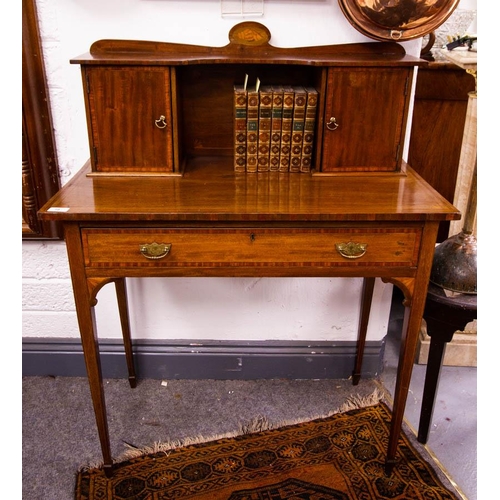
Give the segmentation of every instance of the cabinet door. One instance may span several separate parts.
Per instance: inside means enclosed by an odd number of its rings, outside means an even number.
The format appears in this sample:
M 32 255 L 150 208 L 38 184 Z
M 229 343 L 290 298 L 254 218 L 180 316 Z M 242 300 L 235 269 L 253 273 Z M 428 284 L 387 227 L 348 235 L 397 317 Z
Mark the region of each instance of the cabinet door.
M 396 171 L 400 169 L 402 150 L 407 114 L 411 73 L 412 69 L 402 68 L 328 68 L 327 93 L 324 120 L 322 159 L 322 172 L 369 171 Z
M 174 171 L 173 152 L 173 130 L 172 117 L 171 72 L 169 67 L 116 67 L 97 66 L 84 68 L 84 83 L 87 87 L 87 107 L 92 167 L 95 172 L 131 173 L 138 172 L 170 172 Z

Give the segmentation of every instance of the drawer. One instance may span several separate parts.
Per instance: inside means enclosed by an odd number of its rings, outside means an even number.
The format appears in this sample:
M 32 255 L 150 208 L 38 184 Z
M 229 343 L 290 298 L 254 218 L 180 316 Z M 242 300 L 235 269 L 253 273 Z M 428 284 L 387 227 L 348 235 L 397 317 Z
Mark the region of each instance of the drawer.
M 351 265 L 416 266 L 420 240 L 420 228 L 340 229 L 336 228 L 320 229 L 287 228 L 273 229 L 150 229 L 136 228 L 116 229 L 82 229 L 82 240 L 86 267 L 145 267 L 150 266 L 173 267 L 204 266 L 208 267 L 255 266 L 323 266 Z

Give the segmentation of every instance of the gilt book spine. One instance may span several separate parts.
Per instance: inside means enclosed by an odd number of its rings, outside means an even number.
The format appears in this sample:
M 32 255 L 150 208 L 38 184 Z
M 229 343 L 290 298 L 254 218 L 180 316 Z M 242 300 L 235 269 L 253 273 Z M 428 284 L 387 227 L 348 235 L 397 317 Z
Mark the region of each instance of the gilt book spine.
M 282 127 L 283 96 L 283 87 L 278 85 L 279 86 L 273 86 L 272 91 L 272 106 L 271 129 L 270 157 L 269 162 L 271 171 L 279 171 L 281 143 Z
M 305 119 L 306 97 L 306 92 L 304 87 L 296 86 L 294 88 L 294 104 L 292 126 L 292 132 L 290 158 L 290 172 L 300 172 L 300 169 L 302 157 L 302 151 Z
M 270 152 L 271 130 L 272 108 L 272 86 L 261 86 L 259 93 L 259 113 L 258 136 L 258 172 L 270 171 L 269 156 Z
M 247 136 L 247 92 L 245 89 L 244 85 L 235 85 L 234 88 L 234 172 L 246 172 Z
M 259 110 L 259 92 L 256 90 L 247 90 L 247 154 L 246 163 L 247 163 L 246 172 L 257 172 L 258 156 L 258 132 Z
M 289 172 L 290 158 L 291 137 L 292 129 L 293 109 L 294 101 L 294 92 L 293 88 L 289 86 L 285 86 L 283 90 L 283 100 L 282 123 L 281 145 L 280 152 L 280 157 L 279 172 Z
M 312 156 L 314 145 L 314 140 L 318 99 L 318 93 L 316 89 L 312 87 L 306 87 L 307 97 L 305 113 L 304 131 L 302 149 L 302 156 L 300 168 L 301 172 L 307 173 L 311 171 Z

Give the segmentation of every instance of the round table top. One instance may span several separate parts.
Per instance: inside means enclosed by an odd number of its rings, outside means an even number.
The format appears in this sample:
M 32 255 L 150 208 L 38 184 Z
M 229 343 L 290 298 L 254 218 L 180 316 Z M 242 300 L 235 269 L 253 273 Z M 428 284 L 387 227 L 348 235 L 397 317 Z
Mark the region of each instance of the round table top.
M 427 296 L 427 300 L 431 300 L 449 307 L 458 307 L 462 309 L 468 309 L 473 310 L 477 309 L 477 294 L 468 294 L 452 292 L 448 296 L 443 288 L 432 283 L 429 283 Z

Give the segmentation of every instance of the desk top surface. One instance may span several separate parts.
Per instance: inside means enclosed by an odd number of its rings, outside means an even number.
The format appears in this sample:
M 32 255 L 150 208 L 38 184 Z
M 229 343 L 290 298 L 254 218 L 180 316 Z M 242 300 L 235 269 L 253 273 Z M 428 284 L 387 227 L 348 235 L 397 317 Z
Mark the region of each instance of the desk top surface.
M 327 175 L 293 174 L 273 172 L 253 174 L 233 172 L 232 158 L 197 158 L 190 163 L 183 176 L 143 177 L 89 177 L 90 167 L 88 163 L 55 195 L 38 212 L 42 220 L 97 222 L 183 222 L 264 222 L 393 221 L 457 220 L 461 217 L 459 211 L 410 168 L 400 174 Z

